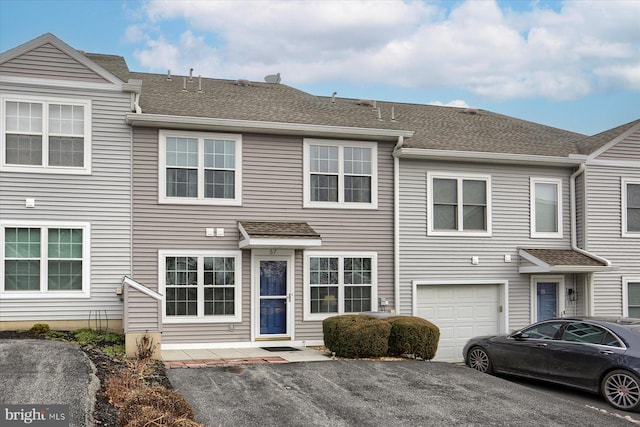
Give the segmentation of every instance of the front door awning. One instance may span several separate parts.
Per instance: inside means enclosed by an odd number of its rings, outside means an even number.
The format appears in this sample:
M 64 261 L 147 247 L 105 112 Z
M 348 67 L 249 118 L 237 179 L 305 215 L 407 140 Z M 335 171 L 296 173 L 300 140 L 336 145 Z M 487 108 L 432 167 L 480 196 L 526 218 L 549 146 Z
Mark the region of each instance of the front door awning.
M 321 246 L 321 235 L 316 232 L 310 225 L 305 222 L 271 222 L 249 221 L 242 221 L 238 223 L 240 234 L 239 249 L 272 248 L 302 249 Z
M 615 270 L 608 260 L 591 253 L 569 249 L 519 248 L 518 252 L 521 259 L 519 270 L 520 273 L 586 273 Z

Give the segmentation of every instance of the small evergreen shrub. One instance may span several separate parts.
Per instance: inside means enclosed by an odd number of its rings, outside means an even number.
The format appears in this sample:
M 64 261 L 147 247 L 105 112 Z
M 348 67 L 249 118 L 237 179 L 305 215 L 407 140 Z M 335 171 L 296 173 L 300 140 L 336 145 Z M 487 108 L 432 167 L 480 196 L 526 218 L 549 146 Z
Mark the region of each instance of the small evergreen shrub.
M 385 319 L 391 326 L 388 345 L 390 355 L 395 356 L 399 356 L 403 354 L 412 354 L 417 357 L 427 360 L 433 359 L 437 350 L 440 334 L 439 328 L 435 325 L 427 320 L 416 316 L 398 316 Z
M 37 323 L 32 326 L 29 330 L 29 332 L 36 334 L 46 334 L 50 332 L 50 327 L 48 324 L 42 323 Z
M 392 325 L 384 320 L 364 315 L 342 315 L 328 318 L 323 321 L 323 331 L 325 346 L 337 356 L 350 358 L 359 357 L 381 357 L 386 355 L 388 350 L 388 340 Z

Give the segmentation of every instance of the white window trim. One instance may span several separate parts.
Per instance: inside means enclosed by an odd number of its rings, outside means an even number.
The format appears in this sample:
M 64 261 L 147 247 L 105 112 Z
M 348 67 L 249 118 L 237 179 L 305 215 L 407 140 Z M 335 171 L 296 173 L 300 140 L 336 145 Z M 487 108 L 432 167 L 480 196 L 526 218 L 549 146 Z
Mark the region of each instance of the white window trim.
M 546 283 L 547 282 L 558 282 L 557 304 L 556 311 L 557 317 L 563 317 L 566 311 L 565 298 L 565 278 L 561 275 L 554 276 L 550 275 L 532 275 L 530 281 L 530 307 L 531 305 L 530 320 L 532 324 L 538 321 L 537 316 L 537 284 L 540 282 Z
M 158 175 L 158 204 L 208 205 L 241 206 L 242 202 L 242 135 L 236 134 L 208 133 L 200 132 L 165 130 L 159 130 Z M 198 138 L 198 198 L 180 197 L 166 197 L 166 137 L 189 138 Z M 232 199 L 204 198 L 204 160 L 203 143 L 204 139 L 214 139 L 233 140 L 235 144 L 235 197 Z
M 530 238 L 553 238 L 555 239 L 563 237 L 563 195 L 562 190 L 563 184 L 562 179 L 553 178 L 530 177 Z M 557 188 L 557 220 L 558 232 L 537 232 L 536 229 L 536 184 L 554 184 Z
M 2 221 L 0 224 L 0 299 L 63 299 L 90 298 L 91 262 L 91 250 L 90 246 L 91 238 L 91 226 L 88 222 L 24 221 Z M 40 263 L 40 291 L 31 291 L 27 292 L 13 291 L 5 291 L 4 275 L 5 255 L 5 228 L 17 228 L 40 228 L 41 232 Z M 83 249 L 82 260 L 83 264 L 82 283 L 82 290 L 74 291 L 50 291 L 47 289 L 48 275 L 48 248 L 47 241 L 48 235 L 46 231 L 51 228 L 70 228 L 83 230 Z
M 428 220 L 427 235 L 432 236 L 462 236 L 491 237 L 492 233 L 492 194 L 491 175 L 470 174 L 446 172 L 435 172 L 427 171 L 427 214 Z M 458 230 L 434 230 L 433 187 L 433 180 L 439 178 L 457 180 L 458 192 Z M 460 230 L 463 225 L 462 182 L 465 180 L 481 180 L 486 182 L 486 211 L 487 230 Z
M 303 182 L 304 198 L 303 207 L 310 208 L 349 209 L 378 209 L 378 158 L 377 143 L 366 141 L 335 140 L 311 139 L 305 138 L 303 145 Z M 334 146 L 339 148 L 338 194 L 338 202 L 311 201 L 310 164 L 310 145 Z M 367 148 L 371 149 L 371 203 L 350 203 L 344 202 L 344 160 L 343 151 L 345 147 Z
M 304 286 L 303 301 L 303 321 L 320 321 L 333 316 L 344 314 L 353 314 L 344 312 L 344 283 L 338 284 L 338 312 L 334 313 L 311 313 L 311 309 L 310 298 L 311 294 L 310 275 L 310 258 L 319 257 L 338 257 L 342 260 L 349 257 L 360 258 L 371 258 L 372 266 L 371 301 L 371 311 L 378 311 L 378 271 L 377 252 L 353 252 L 317 251 L 305 251 L 303 259 Z M 339 270 L 342 275 L 339 280 L 343 282 L 343 264 L 341 261 Z
M 2 130 L 0 137 L 0 170 L 8 172 L 43 173 L 58 174 L 81 175 L 90 175 L 92 170 L 91 164 L 92 154 L 92 100 L 72 98 L 54 98 L 26 95 L 2 95 L 0 98 L 0 117 L 2 126 L 0 126 Z M 43 103 L 42 145 L 43 165 L 15 165 L 6 163 L 6 102 L 20 102 Z M 49 134 L 48 129 L 48 104 L 57 104 L 83 106 L 84 110 L 84 167 L 58 166 L 49 166 L 48 149 L 48 138 Z
M 622 276 L 622 317 L 629 317 L 628 302 L 629 304 L 629 294 L 628 289 L 629 283 L 640 283 L 640 276 L 634 277 L 628 277 Z
M 622 237 L 633 237 L 637 238 L 640 237 L 640 232 L 634 231 L 628 231 L 627 214 L 627 190 L 628 184 L 633 184 L 640 185 L 640 180 L 634 179 L 627 179 L 623 178 L 621 181 L 621 196 L 621 203 Z
M 215 250 L 211 251 L 199 250 L 158 250 L 158 286 L 159 292 L 162 296 L 162 322 L 166 324 L 212 323 L 240 323 L 242 320 L 242 300 L 243 296 L 242 283 L 242 252 L 238 250 L 236 251 L 229 251 Z M 231 257 L 235 258 L 235 288 L 234 315 L 204 316 L 204 288 L 203 284 L 204 280 L 203 275 L 205 273 L 198 268 L 198 316 L 167 316 L 166 311 L 166 257 L 196 257 L 200 258 L 209 257 Z

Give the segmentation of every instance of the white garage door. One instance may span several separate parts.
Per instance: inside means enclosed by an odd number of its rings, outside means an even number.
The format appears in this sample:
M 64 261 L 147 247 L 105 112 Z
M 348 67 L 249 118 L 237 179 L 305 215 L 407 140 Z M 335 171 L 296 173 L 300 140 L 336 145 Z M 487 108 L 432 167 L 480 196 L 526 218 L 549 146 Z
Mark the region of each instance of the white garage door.
M 417 316 L 425 318 L 438 326 L 441 334 L 437 352 L 434 360 L 445 361 L 463 361 L 462 350 L 469 338 L 477 336 L 497 334 L 499 330 L 499 315 L 500 293 L 499 285 L 477 285 L 423 285 L 417 286 L 416 304 L 417 308 Z

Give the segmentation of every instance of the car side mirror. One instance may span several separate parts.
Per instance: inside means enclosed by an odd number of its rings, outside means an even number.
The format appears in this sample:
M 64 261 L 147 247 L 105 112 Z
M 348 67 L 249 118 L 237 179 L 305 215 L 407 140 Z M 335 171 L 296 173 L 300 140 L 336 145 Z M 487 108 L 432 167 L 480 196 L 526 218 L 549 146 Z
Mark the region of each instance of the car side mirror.
M 524 334 L 520 332 L 519 332 L 512 334 L 510 337 L 518 341 L 523 339 L 528 338 L 528 334 Z

